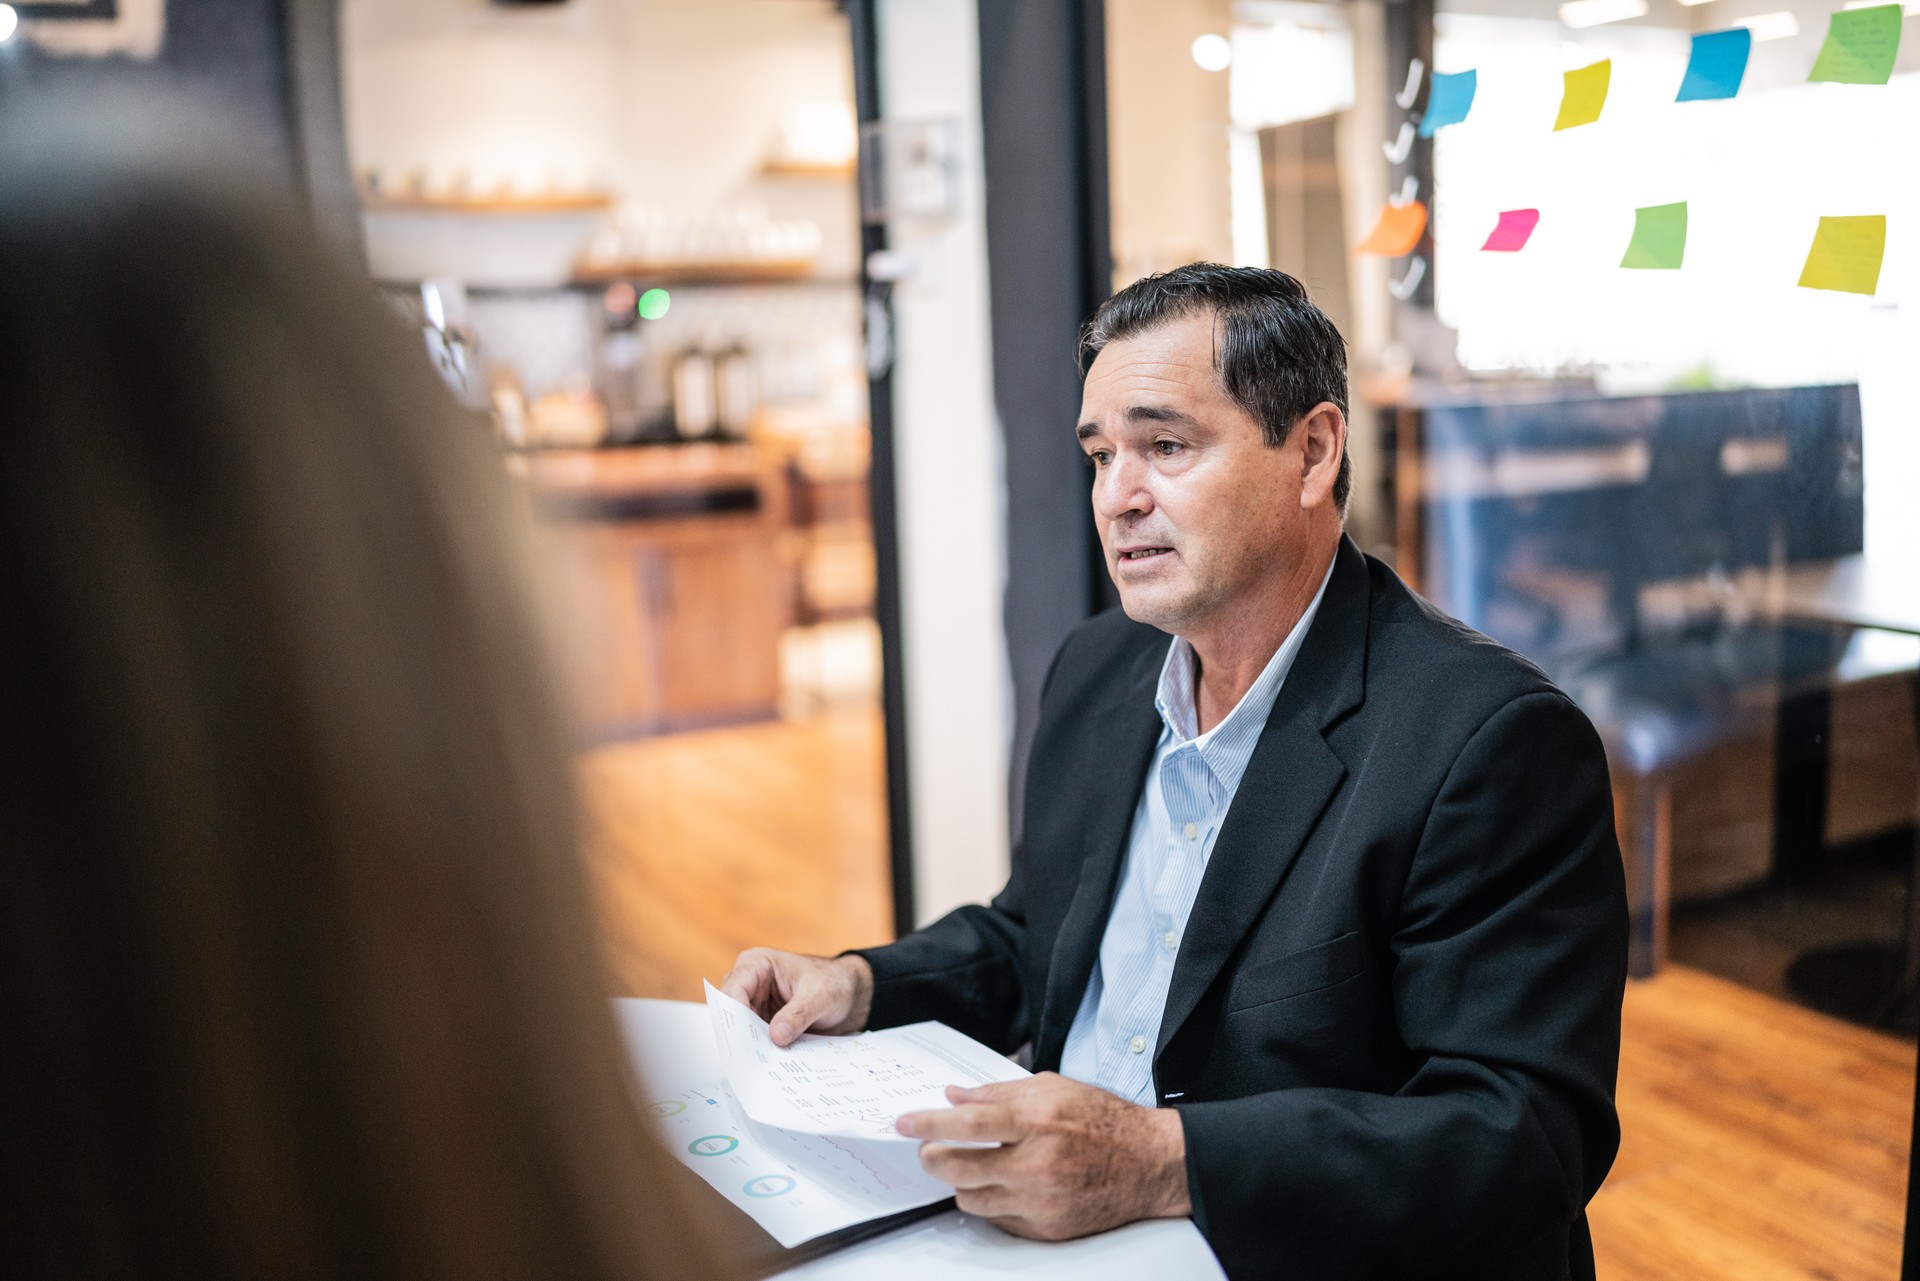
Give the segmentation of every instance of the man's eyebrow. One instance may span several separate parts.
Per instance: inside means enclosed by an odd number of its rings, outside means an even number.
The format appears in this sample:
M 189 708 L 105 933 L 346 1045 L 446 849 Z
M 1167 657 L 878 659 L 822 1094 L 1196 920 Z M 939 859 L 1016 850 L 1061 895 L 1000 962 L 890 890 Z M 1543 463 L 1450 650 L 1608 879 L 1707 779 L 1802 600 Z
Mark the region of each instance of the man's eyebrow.
M 1196 421 L 1192 416 L 1170 406 L 1160 405 L 1135 405 L 1128 408 L 1124 413 L 1130 421 L 1143 421 L 1191 424 Z
M 1198 421 L 1188 414 L 1170 406 L 1158 405 L 1133 405 L 1124 410 L 1124 417 L 1131 422 L 1156 422 L 1186 425 L 1195 425 Z M 1084 422 L 1077 429 L 1077 438 L 1083 440 L 1100 433 L 1102 429 L 1098 423 Z

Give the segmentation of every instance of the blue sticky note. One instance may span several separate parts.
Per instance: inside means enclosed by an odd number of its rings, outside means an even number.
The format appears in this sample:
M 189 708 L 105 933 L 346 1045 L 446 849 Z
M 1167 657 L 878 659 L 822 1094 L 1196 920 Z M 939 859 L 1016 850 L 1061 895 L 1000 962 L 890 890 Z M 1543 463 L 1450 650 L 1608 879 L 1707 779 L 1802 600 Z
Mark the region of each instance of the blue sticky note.
M 1739 90 L 1750 55 L 1752 36 L 1748 28 L 1735 28 L 1729 30 L 1693 36 L 1690 59 L 1676 101 L 1733 98 Z
M 1431 78 L 1428 106 L 1417 131 L 1421 137 L 1431 138 L 1439 128 L 1465 120 L 1471 108 L 1477 88 L 1477 71 L 1470 70 L 1453 74 L 1435 74 Z

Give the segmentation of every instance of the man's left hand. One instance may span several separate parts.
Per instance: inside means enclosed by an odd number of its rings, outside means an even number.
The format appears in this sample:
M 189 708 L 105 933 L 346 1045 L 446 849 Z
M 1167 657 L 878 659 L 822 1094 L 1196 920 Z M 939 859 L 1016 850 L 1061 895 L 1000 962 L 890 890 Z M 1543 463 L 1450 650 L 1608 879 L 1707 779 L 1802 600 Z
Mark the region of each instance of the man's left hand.
M 1174 1109 L 1140 1107 L 1101 1089 L 1046 1072 L 1027 1079 L 975 1088 L 948 1087 L 951 1109 L 905 1114 L 895 1124 L 900 1135 L 923 1140 L 919 1155 L 926 1171 L 955 1188 L 958 1206 L 1014 1234 L 1040 1240 L 1062 1240 L 1095 1233 L 1141 1219 L 1190 1215 L 1182 1124 Z M 956 1147 L 954 1143 L 999 1143 L 996 1148 Z

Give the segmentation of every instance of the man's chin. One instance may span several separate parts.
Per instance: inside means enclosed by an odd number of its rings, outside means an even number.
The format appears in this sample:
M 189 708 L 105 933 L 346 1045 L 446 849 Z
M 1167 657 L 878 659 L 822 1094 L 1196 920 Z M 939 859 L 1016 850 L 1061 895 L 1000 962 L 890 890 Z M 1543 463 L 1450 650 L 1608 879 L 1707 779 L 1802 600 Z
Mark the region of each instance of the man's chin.
M 1176 633 L 1187 612 L 1161 594 L 1138 590 L 1130 591 L 1122 589 L 1120 593 L 1122 610 L 1134 621 L 1154 626 L 1170 633 Z

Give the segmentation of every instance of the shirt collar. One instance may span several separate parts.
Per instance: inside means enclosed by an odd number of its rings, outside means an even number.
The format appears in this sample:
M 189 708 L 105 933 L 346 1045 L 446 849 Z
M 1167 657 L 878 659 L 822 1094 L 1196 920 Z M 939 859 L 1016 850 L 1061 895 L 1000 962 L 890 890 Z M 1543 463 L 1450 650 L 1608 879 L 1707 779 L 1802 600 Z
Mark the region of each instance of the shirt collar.
M 1284 681 L 1313 622 L 1338 558 L 1334 555 L 1311 602 L 1250 687 L 1227 716 L 1206 733 L 1197 735 L 1197 697 L 1194 650 L 1186 638 L 1175 635 L 1163 664 L 1154 703 L 1176 748 L 1191 742 L 1217 778 L 1231 793 L 1238 785 Z

